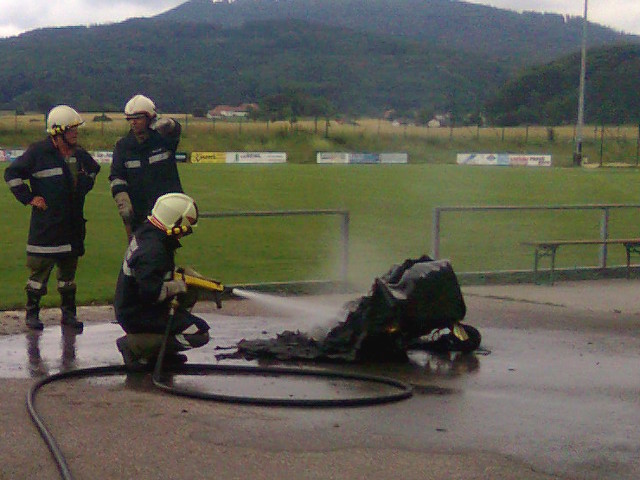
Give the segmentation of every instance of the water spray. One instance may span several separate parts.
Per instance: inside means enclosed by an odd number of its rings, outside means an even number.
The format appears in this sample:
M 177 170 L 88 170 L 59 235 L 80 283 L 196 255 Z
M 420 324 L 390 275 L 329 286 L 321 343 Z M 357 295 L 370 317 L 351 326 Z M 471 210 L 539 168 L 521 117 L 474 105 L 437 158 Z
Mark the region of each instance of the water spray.
M 293 318 L 302 318 L 314 324 L 307 333 L 314 339 L 324 338 L 331 328 L 344 319 L 344 308 L 340 307 L 331 307 L 293 298 L 236 288 L 231 289 L 232 295 L 255 302 L 280 314 L 284 314 Z

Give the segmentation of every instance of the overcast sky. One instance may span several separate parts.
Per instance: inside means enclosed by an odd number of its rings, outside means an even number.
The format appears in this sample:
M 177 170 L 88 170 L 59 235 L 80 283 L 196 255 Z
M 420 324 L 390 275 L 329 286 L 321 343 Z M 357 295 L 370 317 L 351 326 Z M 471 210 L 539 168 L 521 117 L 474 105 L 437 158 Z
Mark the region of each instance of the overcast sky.
M 43 27 L 98 24 L 118 22 L 130 17 L 152 16 L 185 2 L 187 0 L 0 0 L 0 37 L 16 35 L 25 31 Z M 640 34 L 640 0 L 589 0 L 588 20 L 629 33 Z M 581 16 L 584 11 L 584 0 L 467 0 L 471 3 L 482 4 L 519 11 L 527 10 L 575 15 Z

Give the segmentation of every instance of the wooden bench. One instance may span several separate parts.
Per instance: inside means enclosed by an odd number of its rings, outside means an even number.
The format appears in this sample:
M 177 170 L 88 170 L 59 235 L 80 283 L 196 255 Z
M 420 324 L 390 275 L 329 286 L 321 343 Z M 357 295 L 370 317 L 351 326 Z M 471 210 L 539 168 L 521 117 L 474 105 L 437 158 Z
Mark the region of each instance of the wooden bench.
M 631 238 L 627 239 L 588 240 L 568 240 L 546 241 L 533 241 L 521 242 L 522 245 L 535 247 L 534 262 L 534 280 L 537 284 L 539 259 L 543 257 L 550 257 L 550 283 L 554 284 L 555 259 L 557 251 L 560 246 L 571 245 L 623 245 L 626 251 L 627 278 L 630 278 L 630 260 L 632 253 L 640 254 L 640 238 Z

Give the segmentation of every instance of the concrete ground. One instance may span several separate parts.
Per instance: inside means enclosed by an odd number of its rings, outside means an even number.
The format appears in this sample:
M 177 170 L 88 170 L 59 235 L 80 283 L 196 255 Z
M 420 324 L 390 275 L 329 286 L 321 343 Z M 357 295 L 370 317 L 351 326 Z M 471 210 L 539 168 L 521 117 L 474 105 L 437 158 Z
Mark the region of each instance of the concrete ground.
M 640 479 L 640 281 L 608 280 L 558 283 L 554 286 L 523 285 L 463 287 L 468 312 L 465 321 L 479 329 L 483 336 L 482 349 L 477 354 L 436 356 L 421 352 L 412 353 L 410 363 L 348 367 L 348 371 L 380 374 L 412 384 L 416 394 L 408 400 L 378 406 L 321 409 L 244 406 L 171 396 L 154 389 L 148 375 L 134 375 L 59 382 L 43 387 L 35 404 L 58 442 L 76 479 L 131 479 L 215 478 L 236 479 L 393 479 Z M 110 311 L 96 309 L 81 312 L 87 324 L 83 335 L 67 335 L 51 319 L 42 335 L 9 328 L 7 324 L 23 322 L 18 314 L 6 313 L 3 318 L 7 335 L 0 336 L 0 427 L 3 439 L 0 454 L 0 479 L 59 478 L 55 465 L 26 412 L 25 396 L 35 377 L 61 370 L 122 363 L 113 341 L 122 333 L 117 325 L 109 323 Z M 221 311 L 203 310 L 202 314 L 212 326 L 213 342 L 188 356 L 191 363 L 229 363 L 217 357 L 240 339 L 270 337 L 285 330 L 316 331 L 340 316 L 340 306 L 352 296 L 341 295 L 287 299 L 260 298 L 226 303 Z M 243 394 L 286 395 L 289 387 L 295 396 L 341 395 L 368 388 L 310 379 L 300 382 L 258 377 L 174 378 L 195 388 Z

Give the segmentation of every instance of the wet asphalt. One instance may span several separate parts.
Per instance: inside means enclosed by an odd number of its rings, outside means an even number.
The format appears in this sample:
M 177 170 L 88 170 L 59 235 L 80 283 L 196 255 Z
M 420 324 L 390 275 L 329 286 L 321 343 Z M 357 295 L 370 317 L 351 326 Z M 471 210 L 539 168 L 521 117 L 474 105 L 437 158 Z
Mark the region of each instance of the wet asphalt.
M 340 423 L 342 435 L 325 439 L 334 448 L 364 447 L 383 438 L 390 448 L 444 452 L 487 452 L 528 465 L 535 474 L 584 479 L 640 479 L 640 281 L 611 280 L 561 283 L 554 285 L 475 286 L 463 288 L 468 309 L 465 321 L 479 329 L 484 337 L 480 351 L 470 355 L 411 352 L 409 363 L 349 366 L 324 365 L 319 367 L 391 377 L 413 385 L 415 394 L 411 399 L 388 405 L 383 410 L 366 408 L 332 410 L 330 422 Z M 0 338 L 0 378 L 34 378 L 71 369 L 122 364 L 114 342 L 123 332 L 114 323 L 87 323 L 82 335 L 67 332 L 58 327 Z M 216 313 L 202 315 L 212 326 L 213 338 L 209 345 L 188 353 L 189 363 L 232 364 L 257 364 L 238 359 L 223 359 L 240 339 L 269 338 L 285 330 L 311 331 L 320 325 L 317 316 L 252 316 L 231 317 Z M 379 388 L 317 379 L 300 380 L 229 377 L 223 380 L 202 377 L 175 380 L 199 389 L 220 391 L 234 395 L 287 395 L 313 398 L 367 395 Z M 328 422 L 326 411 L 294 409 L 287 414 L 287 422 L 303 432 Z M 296 449 L 315 448 L 324 441 L 273 433 L 273 441 L 285 448 L 290 441 Z M 239 434 L 237 440 L 226 438 L 228 443 L 243 442 L 243 447 L 259 440 Z

